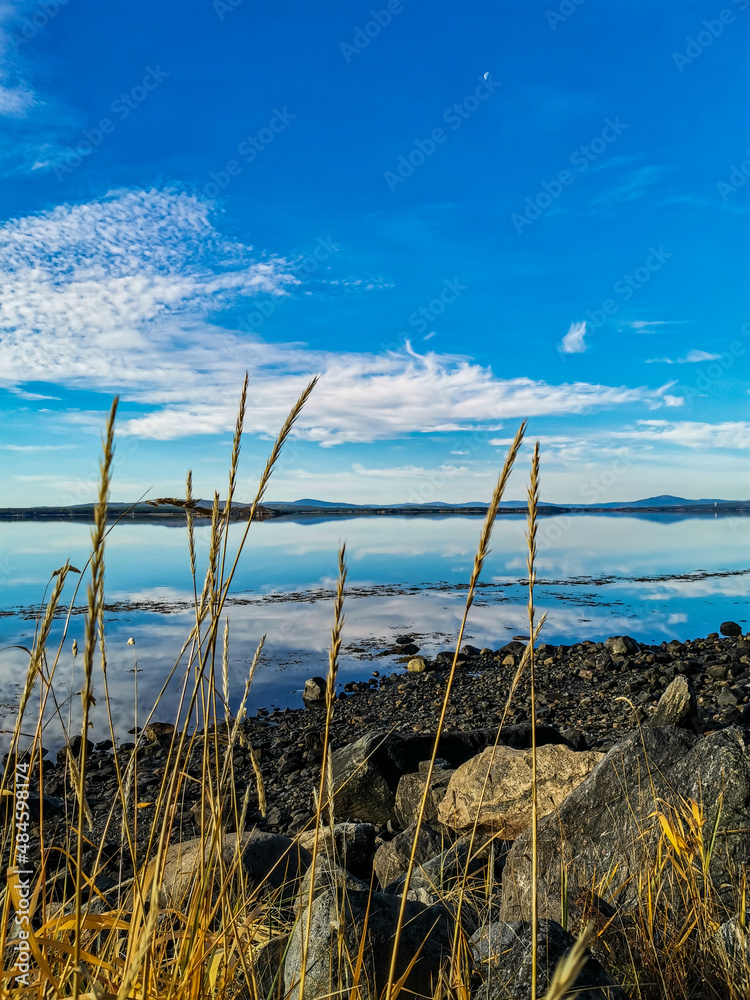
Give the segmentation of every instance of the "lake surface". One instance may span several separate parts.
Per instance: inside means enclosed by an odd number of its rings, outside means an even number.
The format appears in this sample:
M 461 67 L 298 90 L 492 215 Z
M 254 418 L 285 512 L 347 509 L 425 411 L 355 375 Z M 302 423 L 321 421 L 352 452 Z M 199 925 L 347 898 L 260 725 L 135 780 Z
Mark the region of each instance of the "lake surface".
M 401 633 L 412 634 L 426 655 L 451 646 L 458 631 L 482 517 L 380 517 L 298 522 L 281 519 L 252 525 L 226 608 L 230 623 L 230 703 L 236 708 L 257 642 L 265 632 L 266 645 L 247 706 L 251 715 L 260 707 L 299 707 L 305 678 L 326 672 L 339 542 L 346 541 L 349 572 L 340 683 L 404 668 L 393 656 L 377 657 Z M 750 585 L 750 518 L 601 515 L 576 515 L 542 519 L 539 532 L 537 614 L 549 614 L 542 640 L 555 644 L 625 634 L 649 643 L 707 635 L 728 618 L 747 626 Z M 195 622 L 185 527 L 122 523 L 108 535 L 105 576 L 108 678 L 118 737 L 124 740 L 134 721 L 134 704 L 142 722 Z M 0 646 L 31 646 L 39 604 L 53 572 L 67 560 L 82 569 L 89 555 L 90 526 L 76 522 L 0 522 Z M 527 630 L 525 518 L 500 517 L 464 641 L 495 648 Z M 72 640 L 83 646 L 86 579 L 84 575 L 65 634 L 63 617 L 57 618 L 48 647 L 50 663 L 64 635 L 54 687 L 58 704 L 71 732 L 79 731 L 81 656 L 73 661 Z M 21 649 L 0 649 L 0 728 L 8 729 L 29 658 Z M 100 672 L 97 667 L 93 738 L 108 738 Z M 209 528 L 196 528 L 199 588 L 205 571 Z M 174 683 L 157 713 L 161 721 L 171 720 L 178 692 Z M 59 721 L 46 730 L 44 744 L 51 749 L 60 744 Z M 234 524 L 230 530 L 230 552 L 244 528 Z M 77 578 L 71 575 L 67 589 L 69 604 Z

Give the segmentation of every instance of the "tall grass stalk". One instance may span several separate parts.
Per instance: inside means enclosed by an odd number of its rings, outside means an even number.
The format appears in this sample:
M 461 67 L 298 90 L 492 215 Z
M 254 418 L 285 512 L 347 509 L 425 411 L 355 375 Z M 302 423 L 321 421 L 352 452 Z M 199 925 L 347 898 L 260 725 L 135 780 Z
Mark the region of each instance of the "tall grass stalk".
M 532 846 L 531 949 L 532 972 L 531 977 L 531 1000 L 537 999 L 538 941 L 538 860 L 537 765 L 536 714 L 535 665 L 535 620 L 534 589 L 536 576 L 535 565 L 536 557 L 537 511 L 539 499 L 539 444 L 537 440 L 533 455 L 530 482 L 528 490 L 527 536 L 528 554 L 527 558 L 528 576 L 528 611 L 529 629 L 528 658 L 530 681 L 531 720 L 532 780 Z
M 489 551 L 492 532 L 502 498 L 525 434 L 526 426 L 525 420 L 519 428 L 510 447 L 496 485 L 484 522 L 470 580 L 455 652 L 447 681 L 432 752 L 425 778 L 425 784 L 419 807 L 408 865 L 404 880 L 385 995 L 385 1000 L 391 1000 L 393 994 L 401 933 L 403 925 L 409 887 L 415 865 L 417 849 L 438 752 L 440 738 L 444 725 L 456 670 L 459 653 L 469 613 L 475 597 L 477 583 Z
M 86 816 L 85 785 L 90 707 L 94 704 L 93 693 L 93 666 L 96 647 L 97 630 L 104 600 L 104 551 L 108 501 L 114 455 L 114 427 L 118 401 L 115 396 L 107 421 L 100 472 L 98 500 L 95 508 L 92 535 L 91 581 L 88 587 L 88 611 L 85 628 L 85 641 L 83 659 L 84 683 L 81 694 L 82 702 L 82 736 L 76 784 L 79 810 L 76 844 L 76 868 L 74 908 L 75 917 L 73 999 L 77 1000 L 80 991 L 81 931 L 83 875 L 82 857 L 84 820 L 91 818 Z
M 339 658 L 344 620 L 343 610 L 345 586 L 347 574 L 346 559 L 346 547 L 344 543 L 339 549 L 337 589 L 334 604 L 334 622 L 332 628 L 328 670 L 326 682 L 326 710 L 320 778 L 314 822 L 314 837 L 311 861 L 311 874 L 300 970 L 299 1000 L 304 1000 L 304 994 L 312 917 L 312 907 L 315 885 L 315 873 L 319 849 L 320 827 L 324 805 L 326 789 L 328 788 L 328 802 L 330 813 L 330 825 L 333 829 L 333 790 L 330 786 L 329 760 L 330 756 L 329 744 Z

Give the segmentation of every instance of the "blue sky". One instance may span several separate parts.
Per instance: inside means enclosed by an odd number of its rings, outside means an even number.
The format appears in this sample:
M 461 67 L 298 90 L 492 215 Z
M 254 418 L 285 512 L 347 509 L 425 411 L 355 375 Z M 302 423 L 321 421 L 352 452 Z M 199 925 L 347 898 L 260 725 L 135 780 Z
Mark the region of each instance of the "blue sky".
M 591 2 L 392 0 L 374 5 L 343 0 L 68 0 L 3 1 L 0 169 L 0 505 L 89 502 L 94 498 L 100 434 L 113 393 L 121 394 L 114 499 L 181 494 L 188 466 L 200 496 L 224 489 L 236 403 L 245 369 L 250 381 L 239 495 L 248 498 L 278 426 L 311 374 L 322 375 L 268 496 L 390 502 L 487 499 L 518 421 L 529 417 L 529 441 L 542 440 L 543 497 L 553 501 L 607 501 L 666 493 L 733 498 L 750 496 L 748 229 L 750 154 L 748 33 L 750 0 L 703 3 Z M 522 496 L 528 450 L 510 492 Z

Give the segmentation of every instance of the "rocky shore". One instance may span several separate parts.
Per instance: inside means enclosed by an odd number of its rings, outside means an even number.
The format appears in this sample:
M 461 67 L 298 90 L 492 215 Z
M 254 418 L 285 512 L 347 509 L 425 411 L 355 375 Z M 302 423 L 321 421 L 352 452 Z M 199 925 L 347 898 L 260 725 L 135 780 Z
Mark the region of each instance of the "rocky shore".
M 750 725 L 750 637 L 743 636 L 739 625 L 724 623 L 734 636 L 713 633 L 704 638 L 656 645 L 641 644 L 626 636 L 569 645 L 539 645 L 536 650 L 537 722 L 554 726 L 580 748 L 604 750 L 634 728 L 653 719 L 660 698 L 676 677 L 684 677 L 694 699 L 689 726 L 700 735 L 734 724 Z M 265 818 L 257 810 L 257 797 L 251 793 L 247 820 L 265 830 L 293 835 L 307 824 L 312 814 L 313 789 L 318 784 L 324 722 L 323 700 L 308 702 L 305 710 L 261 711 L 241 724 L 246 746 L 236 745 L 233 768 L 239 792 L 256 783 L 249 750 L 252 745 L 263 775 L 267 808 Z M 436 730 L 453 652 L 445 649 L 431 656 L 408 640 L 390 649 L 408 664 L 410 672 L 381 675 L 376 669 L 368 681 L 351 682 L 337 698 L 331 732 L 332 748 L 336 751 L 371 731 L 389 730 L 428 736 Z M 462 646 L 446 721 L 445 731 L 495 730 L 506 712 L 508 696 L 525 643 L 516 639 L 495 650 Z M 111 743 L 90 744 L 87 798 L 93 817 L 93 841 L 101 835 L 117 788 Z M 66 753 L 43 762 L 47 844 L 63 835 L 73 800 Z M 163 774 L 173 727 L 165 722 L 142 736 L 138 752 L 137 798 L 141 804 L 154 800 Z M 505 716 L 505 726 L 528 721 L 530 714 L 528 675 L 524 674 Z M 201 792 L 196 782 L 186 783 L 181 831 L 188 837 L 197 833 L 194 811 Z M 199 776 L 203 740 L 198 738 L 186 769 L 191 777 Z M 122 771 L 126 769 L 136 744 L 126 742 L 116 750 Z M 151 807 L 142 804 L 139 824 L 146 828 Z M 322 694 L 322 679 L 307 687 Z M 116 816 L 109 829 L 119 830 L 120 821 Z
M 555 821 L 539 829 L 547 871 L 542 912 L 549 955 L 562 954 L 571 942 L 561 933 L 559 823 L 566 819 L 568 841 L 583 845 L 571 854 L 571 869 L 609 825 L 621 832 L 633 819 L 632 795 L 640 795 L 646 763 L 662 777 L 664 795 L 722 797 L 732 836 L 745 822 L 750 802 L 750 641 L 736 623 L 726 622 L 706 638 L 649 645 L 619 635 L 600 642 L 537 646 L 536 675 L 541 808 Z M 453 652 L 447 649 L 430 655 L 404 634 L 390 652 L 402 658 L 409 670 L 347 684 L 336 700 L 331 736 L 338 855 L 346 869 L 314 875 L 330 888 L 342 878 L 353 894 L 365 892 L 372 878 L 382 891 L 386 927 L 411 844 L 409 830 L 416 818 Z M 504 926 L 487 933 L 508 934 L 508 950 L 523 949 L 528 927 L 528 880 L 526 851 L 530 696 L 526 671 L 508 707 L 508 698 L 526 642 L 519 638 L 497 649 L 462 647 L 430 795 L 419 859 L 425 871 L 436 857 L 442 873 L 473 823 L 483 765 L 499 767 L 495 796 L 484 809 L 477 829 L 501 853 L 490 856 L 499 885 L 503 866 L 514 874 L 496 901 Z M 309 862 L 309 832 L 322 755 L 325 681 L 312 677 L 306 686 L 307 708 L 259 714 L 242 722 L 242 739 L 234 746 L 233 765 L 238 801 L 249 788 L 245 832 L 248 850 L 265 852 L 294 851 L 301 874 Z M 86 794 L 91 820 L 84 863 L 92 863 L 102 848 L 96 886 L 105 895 L 134 874 L 120 852 L 122 816 L 110 810 L 117 797 L 114 751 L 107 741 L 90 747 Z M 139 862 L 146 861 L 146 841 L 174 733 L 170 723 L 155 724 L 115 751 L 122 771 L 138 757 L 130 793 L 129 823 L 137 819 Z M 190 755 L 179 764 L 187 777 L 173 837 L 178 854 L 199 834 L 200 778 L 206 737 L 209 759 L 226 754 L 226 730 L 221 729 L 195 738 Z M 65 749 L 44 763 L 44 838 L 46 847 L 62 846 L 70 832 L 75 803 L 68 757 Z M 634 787 L 623 798 L 605 764 L 633 768 Z M 616 836 L 605 859 L 600 844 L 588 864 L 621 863 L 627 852 Z M 411 900 L 418 909 L 437 905 L 424 876 Z M 750 854 L 750 835 L 727 848 L 733 864 Z M 615 992 L 593 992 L 590 996 L 624 996 L 598 965 L 590 974 Z M 635 811 L 641 823 L 653 822 L 653 795 L 648 794 Z M 262 773 L 266 808 L 261 814 L 252 754 Z M 580 829 L 579 815 L 597 816 L 601 829 Z M 735 769 L 731 794 L 723 786 L 730 766 Z M 505 719 L 498 749 L 492 750 L 499 722 Z M 29 805 L 39 814 L 38 783 Z M 488 922 L 477 912 L 471 933 Z M 482 937 L 476 954 L 490 947 Z M 610 904 L 600 901 L 605 918 Z M 31 856 L 39 840 L 32 836 Z

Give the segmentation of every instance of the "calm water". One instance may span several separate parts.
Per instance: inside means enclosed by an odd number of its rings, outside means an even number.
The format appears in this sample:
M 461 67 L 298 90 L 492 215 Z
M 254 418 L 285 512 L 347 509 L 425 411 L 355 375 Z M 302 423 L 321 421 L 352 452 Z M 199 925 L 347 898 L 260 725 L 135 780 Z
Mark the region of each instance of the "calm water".
M 457 633 L 482 518 L 413 519 L 383 517 L 301 523 L 274 521 L 254 524 L 236 576 L 229 605 L 231 701 L 238 702 L 253 652 L 262 633 L 268 636 L 248 708 L 299 706 L 305 677 L 325 673 L 339 542 L 347 542 L 349 572 L 341 682 L 402 668 L 390 657 L 371 659 L 400 633 L 409 631 L 427 654 L 449 646 Z M 549 614 L 544 641 L 556 643 L 626 633 L 648 643 L 706 635 L 728 617 L 746 625 L 750 572 L 750 519 L 599 516 L 546 518 L 541 522 L 536 605 Z M 161 525 L 118 525 L 108 537 L 106 560 L 107 640 L 110 693 L 120 738 L 132 726 L 134 701 L 141 716 L 150 707 L 190 630 L 192 589 L 184 528 Z M 51 575 L 68 558 L 81 569 L 87 560 L 90 528 L 86 524 L 19 522 L 0 524 L 0 646 L 32 644 L 36 609 Z M 507 516 L 498 521 L 478 598 L 471 614 L 465 641 L 497 647 L 525 630 L 525 519 Z M 57 699 L 74 730 L 78 724 L 81 656 L 74 662 L 70 651 L 73 638 L 83 645 L 84 615 L 72 614 L 58 665 Z M 20 649 L 0 650 L 0 727 L 7 729 L 28 658 Z M 208 527 L 197 529 L 200 578 L 206 564 Z M 101 697 L 94 711 L 95 737 L 107 738 Z M 62 618 L 53 629 L 50 660 L 64 633 Z M 51 748 L 59 743 L 59 727 L 51 724 L 44 743 Z M 169 691 L 160 719 L 169 719 L 177 689 Z M 85 576 L 74 607 L 85 605 Z M 237 540 L 242 527 L 233 525 L 229 540 Z

